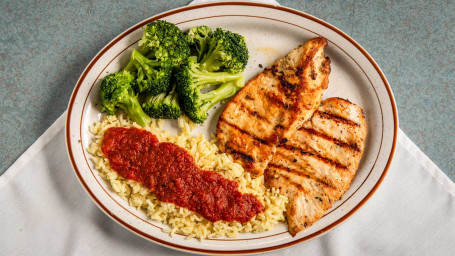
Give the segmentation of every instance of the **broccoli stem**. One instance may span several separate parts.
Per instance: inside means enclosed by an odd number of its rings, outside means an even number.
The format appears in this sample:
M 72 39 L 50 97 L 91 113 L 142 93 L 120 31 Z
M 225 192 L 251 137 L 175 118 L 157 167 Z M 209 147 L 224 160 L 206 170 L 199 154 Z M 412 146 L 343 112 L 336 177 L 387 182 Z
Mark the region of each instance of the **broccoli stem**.
M 176 83 L 174 83 L 172 88 L 167 97 L 165 98 L 164 103 L 171 105 L 179 105 L 178 99 L 178 95 L 175 90 L 176 90 Z
M 227 82 L 218 87 L 218 88 L 206 93 L 202 94 L 201 95 L 201 100 L 205 103 L 201 106 L 201 110 L 205 113 L 217 103 L 220 101 L 233 96 L 242 88 L 244 84 L 244 81 L 243 76 L 236 80 Z
M 193 74 L 193 78 L 195 81 L 195 85 L 203 88 L 208 87 L 212 85 L 236 80 L 242 75 L 240 74 L 236 74 L 225 72 L 212 72 L 202 71 L 198 71 Z
M 132 73 L 136 71 L 136 68 L 132 59 L 133 58 L 131 58 L 127 65 L 123 68 L 123 71 L 127 71 Z
M 131 59 L 133 63 L 136 62 L 140 64 L 143 67 L 147 65 L 153 67 L 158 67 L 161 65 L 160 62 L 152 59 L 149 59 L 146 57 L 139 51 L 135 49 L 136 50 L 133 50 Z
M 223 63 L 218 59 L 219 57 L 219 49 L 218 45 L 215 49 L 210 49 L 209 47 L 209 51 L 203 58 L 200 62 L 200 64 L 203 68 L 204 69 L 208 71 L 215 71 L 219 70 Z
M 134 60 L 141 56 L 143 57 L 147 55 L 149 52 L 150 51 L 146 48 L 144 47 L 138 50 L 134 49 L 132 53 L 131 57 L 128 63 L 123 69 L 124 71 L 128 71 L 132 73 L 136 72 L 136 67 L 134 64 Z M 137 52 L 139 53 L 141 54 L 137 54 Z
M 145 101 L 145 103 L 147 103 L 149 105 L 161 103 L 165 98 L 166 97 L 166 93 L 161 93 L 157 95 L 148 95 Z
M 120 106 L 128 115 L 132 120 L 138 124 L 143 127 L 150 123 L 151 119 L 143 110 L 137 98 L 132 96 L 131 97 L 127 97 L 124 102 Z
M 196 45 L 196 49 L 198 53 L 198 60 L 199 62 L 204 58 L 208 48 L 208 43 L 206 39 L 205 41 L 201 42 L 201 44 L 197 46 Z

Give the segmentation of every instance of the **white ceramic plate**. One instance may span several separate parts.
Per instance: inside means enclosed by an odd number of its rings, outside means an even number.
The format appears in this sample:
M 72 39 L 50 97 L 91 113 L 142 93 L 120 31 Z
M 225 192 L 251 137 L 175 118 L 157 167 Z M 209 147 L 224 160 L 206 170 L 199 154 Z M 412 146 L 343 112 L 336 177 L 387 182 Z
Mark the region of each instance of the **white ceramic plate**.
M 73 167 L 81 183 L 98 206 L 109 216 L 129 230 L 145 238 L 165 246 L 190 252 L 221 254 L 240 254 L 264 252 L 284 248 L 311 239 L 328 231 L 349 217 L 365 203 L 378 187 L 385 175 L 390 164 L 394 151 L 398 126 L 397 112 L 392 92 L 385 77 L 370 55 L 352 39 L 340 30 L 325 22 L 302 12 L 282 7 L 256 3 L 225 2 L 188 6 L 163 13 L 143 21 L 128 29 L 113 40 L 98 53 L 86 68 L 76 85 L 69 104 L 66 128 L 67 149 Z M 330 43 L 325 52 L 332 60 L 329 89 L 324 92 L 324 98 L 335 96 L 345 98 L 361 106 L 365 111 L 368 127 L 368 135 L 365 152 L 355 179 L 343 199 L 335 203 L 330 211 L 321 219 L 312 226 L 293 237 L 289 235 L 285 224 L 279 224 L 273 230 L 257 234 L 242 234 L 234 239 L 223 238 L 200 241 L 196 239 L 186 240 L 184 236 L 178 234 L 172 238 L 160 230 L 166 226 L 147 219 L 144 213 L 133 208 L 115 194 L 94 168 L 86 150 L 92 137 L 87 127 L 102 117 L 98 105 L 98 90 L 100 81 L 106 74 L 118 71 L 128 61 L 132 49 L 136 47 L 145 25 L 155 19 L 164 19 L 174 23 L 184 30 L 197 25 L 207 25 L 213 28 L 220 27 L 240 33 L 246 37 L 251 57 L 245 72 L 247 81 L 261 71 L 260 64 L 265 67 L 308 39 L 319 36 L 325 37 Z M 210 116 L 205 125 L 194 132 L 207 135 L 215 132 L 215 124 L 222 108 L 218 107 Z M 175 131 L 175 125 L 168 121 L 167 129 Z

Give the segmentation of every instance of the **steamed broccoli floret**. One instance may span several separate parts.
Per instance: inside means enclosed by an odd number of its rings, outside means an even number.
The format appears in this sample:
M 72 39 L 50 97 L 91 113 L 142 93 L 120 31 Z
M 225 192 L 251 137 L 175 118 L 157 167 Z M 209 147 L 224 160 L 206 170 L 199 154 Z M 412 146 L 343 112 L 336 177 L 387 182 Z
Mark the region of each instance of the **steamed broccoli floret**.
M 145 112 L 150 116 L 154 118 L 165 119 L 176 119 L 182 115 L 181 110 L 179 104 L 178 95 L 176 91 L 176 85 L 175 82 L 172 88 L 168 93 L 161 93 L 155 96 L 149 95 L 146 99 L 142 106 Z
M 206 70 L 202 70 L 196 61 L 196 57 L 190 57 L 187 63 L 181 66 L 177 76 L 177 90 L 187 116 L 195 123 L 203 123 L 208 117 L 207 111 L 216 103 L 224 99 L 232 96 L 244 85 L 243 74 L 241 73 L 215 72 L 211 72 Z M 217 88 L 206 93 L 201 92 L 202 89 L 212 86 L 219 85 L 223 84 Z
M 177 26 L 169 22 L 161 20 L 157 20 L 146 25 L 142 39 L 139 41 L 139 45 L 143 48 L 140 50 L 143 55 L 149 58 L 164 59 L 170 59 L 174 66 L 178 66 L 187 59 L 190 54 L 190 49 L 185 35 Z
M 186 33 L 190 47 L 193 46 L 198 54 L 198 61 L 201 61 L 202 59 L 208 51 L 210 40 L 212 36 L 212 29 L 207 26 L 197 26 L 199 27 L 194 27 L 192 28 Z
M 101 105 L 102 111 L 110 115 L 114 115 L 117 109 L 121 109 L 127 113 L 132 120 L 142 126 L 147 125 L 152 119 L 143 111 L 141 107 L 134 89 L 136 81 L 134 75 L 127 71 L 121 71 L 107 76 L 103 80 L 100 87 L 100 95 L 102 106 Z
M 137 72 L 137 86 L 139 92 L 146 92 L 151 95 L 156 95 L 168 91 L 173 67 L 169 59 L 165 59 L 159 60 L 149 59 L 145 57 L 137 50 L 133 50 L 131 58 L 132 62 L 136 68 Z
M 209 48 L 200 62 L 202 68 L 211 71 L 225 71 L 233 73 L 243 72 L 247 64 L 248 58 L 248 49 L 244 37 L 238 34 L 218 28 L 213 33 L 209 43 Z

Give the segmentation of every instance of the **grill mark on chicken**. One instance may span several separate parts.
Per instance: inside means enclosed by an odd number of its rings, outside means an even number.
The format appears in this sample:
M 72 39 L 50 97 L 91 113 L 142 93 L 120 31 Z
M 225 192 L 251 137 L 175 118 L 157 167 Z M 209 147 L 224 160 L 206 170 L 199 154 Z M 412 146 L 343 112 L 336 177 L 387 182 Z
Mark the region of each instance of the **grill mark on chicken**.
M 288 203 L 286 207 L 286 215 L 289 231 L 293 236 L 318 220 L 332 207 L 333 202 L 340 199 L 351 184 L 363 153 L 367 131 L 367 126 L 361 108 L 347 101 L 336 98 L 330 98 L 323 101 L 310 120 L 305 122 L 302 127 L 282 140 L 276 148 L 276 152 L 268 164 L 264 174 L 265 184 L 268 188 L 279 188 L 279 192 L 288 197 Z
M 300 87 L 305 88 L 306 86 L 305 80 L 299 79 L 300 76 L 304 75 L 305 68 L 310 67 L 310 76 L 312 80 L 316 80 L 316 75 L 315 71 L 313 57 L 317 54 L 318 50 L 317 48 L 311 51 L 301 63 L 300 62 L 294 71 L 294 69 L 281 71 L 278 71 L 278 66 L 275 64 L 271 69 L 280 82 L 278 88 L 286 97 L 293 98 L 296 96 L 298 97 L 300 95 L 295 95 L 297 91 L 296 89 Z
M 285 77 L 283 75 L 279 75 L 278 78 L 280 82 L 278 87 L 280 91 L 281 92 L 285 95 L 288 96 L 292 95 L 293 92 L 297 86 L 297 85 L 291 83 L 287 81 Z
M 304 71 L 304 67 L 301 65 L 299 66 L 298 66 L 295 74 L 297 75 L 295 76 L 299 76 L 299 77 L 303 75 Z
M 265 95 L 270 102 L 275 105 L 283 108 L 287 110 L 289 109 L 289 105 L 282 100 L 281 99 L 279 96 L 273 93 L 267 93 Z
M 296 175 L 301 179 L 301 183 L 295 180 L 295 176 L 293 176 L 288 170 L 278 167 L 279 168 L 272 167 L 267 169 L 265 173 L 266 181 L 267 186 L 282 179 L 285 182 L 278 183 L 284 186 L 278 186 L 281 192 L 287 193 L 292 191 L 292 189 L 287 189 L 291 186 L 297 189 L 299 193 L 303 193 L 306 201 L 313 197 L 317 198 L 317 202 L 323 204 L 324 209 L 327 210 L 329 209 L 331 205 L 327 205 L 340 198 L 341 194 L 338 190 L 334 188 L 312 178 L 305 175 Z M 299 196 L 292 192 L 290 196 L 292 197 Z
M 360 125 L 362 125 L 362 120 L 365 120 L 365 115 L 363 109 L 356 108 L 354 103 L 353 105 L 349 100 L 336 97 L 332 97 L 334 98 L 331 98 L 332 103 L 331 104 L 327 104 L 320 109 L 319 108 L 319 112 L 322 112 L 329 113 L 332 115 L 351 121 Z
M 238 104 L 240 107 L 240 109 L 244 109 L 246 111 L 252 116 L 253 116 L 270 124 L 270 120 L 258 113 L 258 111 L 252 110 L 252 109 L 248 107 L 249 106 L 243 103 L 244 102 L 239 102 Z
M 228 142 L 225 146 L 225 151 L 231 154 L 239 157 L 243 159 L 247 164 L 251 165 L 255 163 L 256 161 L 254 157 L 248 154 L 233 148 Z
M 270 67 L 266 68 L 244 86 L 228 104 L 221 114 L 217 129 L 217 137 L 220 142 L 220 151 L 224 151 L 224 145 L 230 141 L 236 141 L 232 144 L 243 152 L 252 155 L 256 161 L 253 165 L 239 157 L 233 155 L 234 161 L 243 165 L 247 171 L 255 175 L 262 175 L 268 163 L 275 152 L 277 144 L 301 127 L 303 123 L 311 117 L 320 103 L 323 90 L 327 88 L 330 71 L 330 60 L 324 53 L 324 49 L 327 44 L 327 39 L 319 37 L 312 39 L 288 53 L 285 57 L 278 60 Z M 248 135 L 239 132 L 233 128 L 223 129 L 228 123 L 248 133 Z M 266 141 L 267 145 L 258 142 L 255 138 Z M 240 139 L 235 136 L 240 134 L 245 137 Z M 252 139 L 248 139 L 250 135 Z
M 290 177 L 286 176 L 278 176 L 281 178 L 285 179 L 288 184 L 286 185 L 290 185 L 293 186 L 300 191 L 306 194 L 310 192 L 309 191 L 305 189 L 302 185 L 296 182 L 291 180 Z M 268 171 L 265 175 L 267 175 L 269 180 L 275 179 L 275 175 L 278 175 L 276 170 L 270 170 L 272 171 Z M 278 189 L 282 190 L 284 188 L 282 187 L 278 187 Z
M 304 172 L 309 175 L 315 177 L 320 180 L 324 182 L 331 187 L 335 189 L 347 189 L 346 182 L 348 179 L 349 181 L 353 174 L 350 169 L 338 168 L 335 165 L 322 161 L 318 158 L 310 154 L 302 154 L 299 150 L 292 151 L 279 147 L 278 146 L 276 153 L 268 165 L 275 165 L 282 166 L 285 168 L 289 168 L 300 172 Z
M 338 146 L 343 147 L 347 147 L 357 152 L 362 152 L 356 143 L 350 144 L 343 142 L 330 136 L 326 134 L 315 130 L 310 128 L 305 128 L 303 127 L 299 130 L 304 130 L 312 135 L 321 137 L 323 138 L 331 141 Z
M 300 154 L 310 156 L 316 158 L 321 161 L 325 163 L 330 164 L 334 166 L 339 169 L 343 169 L 347 171 L 348 169 L 348 167 L 342 164 L 330 159 L 323 156 L 316 151 L 312 152 L 309 152 L 309 151 L 302 148 L 297 147 L 285 144 L 282 144 L 277 147 L 279 147 L 293 152 L 298 151 Z
M 251 163 L 254 163 L 255 161 L 255 159 L 251 156 L 245 153 L 235 150 L 232 150 L 229 146 L 228 148 L 231 154 L 237 155 L 241 157 L 244 161 Z
M 235 129 L 242 133 L 246 135 L 263 144 L 269 145 L 268 144 L 267 140 L 263 139 L 251 134 L 244 130 L 240 128 L 236 125 L 231 123 L 224 119 L 220 117 L 219 122 L 221 121 Z
M 359 127 L 360 125 L 352 121 L 339 116 L 337 116 L 327 112 L 321 112 L 317 111 L 317 113 L 322 117 L 320 118 L 325 118 L 333 120 L 333 121 L 349 125 Z
M 314 180 L 314 181 L 322 184 L 328 187 L 337 188 L 327 182 L 314 176 L 310 173 L 305 170 L 300 170 L 298 171 L 288 167 L 274 163 L 270 162 L 268 166 L 268 168 L 272 168 L 279 169 L 298 176 L 303 177 Z
M 313 56 L 317 54 L 317 49 L 313 49 L 312 53 L 308 55 L 304 62 L 299 66 L 303 68 L 309 66 L 311 67 L 309 75 L 312 80 L 316 80 L 317 75 L 315 71 L 314 61 L 312 57 L 309 56 Z M 323 72 L 324 72 L 324 69 L 319 70 Z

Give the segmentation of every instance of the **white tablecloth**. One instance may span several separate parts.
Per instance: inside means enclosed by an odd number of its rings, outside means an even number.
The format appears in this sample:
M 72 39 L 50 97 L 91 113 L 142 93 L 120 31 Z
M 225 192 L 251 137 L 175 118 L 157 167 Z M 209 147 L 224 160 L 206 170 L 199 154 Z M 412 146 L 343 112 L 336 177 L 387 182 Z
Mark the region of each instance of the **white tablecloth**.
M 164 248 L 131 233 L 106 216 L 92 201 L 78 181 L 72 169 L 66 153 L 64 129 L 65 113 L 0 177 L 0 255 L 7 255 L 134 255 L 182 255 L 183 253 Z M 449 255 L 455 255 L 455 185 L 400 130 L 395 156 L 385 180 L 370 200 L 349 219 L 325 235 L 310 241 L 275 253 L 282 255 Z

